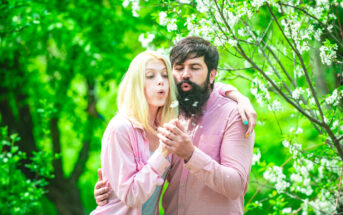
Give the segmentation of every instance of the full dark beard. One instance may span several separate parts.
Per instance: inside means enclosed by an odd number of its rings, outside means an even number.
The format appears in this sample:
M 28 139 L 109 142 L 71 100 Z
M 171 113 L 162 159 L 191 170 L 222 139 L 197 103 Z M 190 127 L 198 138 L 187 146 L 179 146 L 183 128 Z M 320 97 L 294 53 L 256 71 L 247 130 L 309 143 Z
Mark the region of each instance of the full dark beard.
M 177 98 L 179 103 L 179 107 L 180 111 L 184 114 L 186 118 L 189 118 L 193 116 L 196 117 L 200 117 L 202 114 L 203 107 L 209 98 L 210 92 L 208 85 L 209 80 L 207 80 L 204 84 L 204 86 L 200 86 L 188 80 L 184 80 L 177 84 L 178 91 L 178 95 Z M 184 82 L 192 86 L 192 90 L 186 92 L 182 91 L 181 86 Z

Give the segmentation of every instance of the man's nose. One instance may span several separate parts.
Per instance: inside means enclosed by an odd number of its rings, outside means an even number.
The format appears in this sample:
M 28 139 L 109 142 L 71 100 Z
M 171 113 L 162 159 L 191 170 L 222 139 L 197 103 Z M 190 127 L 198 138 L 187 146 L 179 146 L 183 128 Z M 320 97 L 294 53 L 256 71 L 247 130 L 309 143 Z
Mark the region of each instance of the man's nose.
M 187 68 L 185 68 L 182 74 L 182 78 L 185 79 L 183 80 L 190 79 L 191 75 L 190 70 Z

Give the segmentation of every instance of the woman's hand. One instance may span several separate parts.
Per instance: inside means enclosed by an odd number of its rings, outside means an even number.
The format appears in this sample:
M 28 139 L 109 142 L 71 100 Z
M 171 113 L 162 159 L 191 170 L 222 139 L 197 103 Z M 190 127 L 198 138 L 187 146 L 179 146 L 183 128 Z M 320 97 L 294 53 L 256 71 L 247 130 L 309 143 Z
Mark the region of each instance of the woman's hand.
M 98 175 L 99 179 L 96 184 L 94 190 L 94 197 L 98 206 L 103 206 L 107 204 L 110 196 L 110 190 L 108 186 L 107 185 L 108 181 L 107 180 L 103 180 L 102 175 L 101 169 L 98 169 Z
M 253 107 L 249 99 L 237 91 L 228 91 L 227 93 L 226 91 L 226 96 L 236 101 L 238 106 L 237 106 L 239 113 L 241 116 L 243 124 L 248 125 L 248 129 L 245 135 L 245 137 L 248 137 L 250 133 L 252 133 L 256 124 L 256 120 L 257 116 L 256 112 Z

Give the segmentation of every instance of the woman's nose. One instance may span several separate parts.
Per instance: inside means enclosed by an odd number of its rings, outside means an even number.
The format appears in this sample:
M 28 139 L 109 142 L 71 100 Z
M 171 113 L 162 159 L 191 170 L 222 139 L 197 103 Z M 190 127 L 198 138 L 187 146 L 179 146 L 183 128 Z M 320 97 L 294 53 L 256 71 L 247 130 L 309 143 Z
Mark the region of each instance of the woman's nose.
M 164 81 L 162 75 L 161 74 L 157 76 L 157 84 L 159 85 L 163 85 L 164 83 Z

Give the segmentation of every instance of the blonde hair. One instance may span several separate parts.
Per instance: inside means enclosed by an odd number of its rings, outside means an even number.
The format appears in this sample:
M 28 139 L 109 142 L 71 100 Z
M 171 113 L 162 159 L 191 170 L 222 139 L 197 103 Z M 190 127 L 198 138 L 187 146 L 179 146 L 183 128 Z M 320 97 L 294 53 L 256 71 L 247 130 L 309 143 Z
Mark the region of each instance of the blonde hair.
M 178 116 L 177 108 L 171 106 L 172 102 L 176 100 L 176 88 L 174 80 L 172 75 L 171 68 L 169 61 L 163 56 L 155 52 L 151 51 L 146 51 L 139 54 L 134 58 L 130 64 L 129 68 L 120 84 L 117 99 L 117 103 L 119 112 L 125 114 L 132 122 L 141 125 L 145 130 L 156 134 L 156 132 L 153 128 L 149 123 L 149 107 L 145 95 L 144 91 L 145 83 L 145 73 L 146 67 L 149 62 L 153 60 L 159 60 L 163 62 L 167 68 L 169 85 L 169 94 L 164 105 L 158 109 L 157 118 L 157 123 L 161 125 L 165 123 Z

